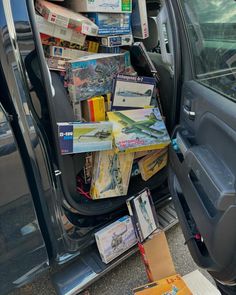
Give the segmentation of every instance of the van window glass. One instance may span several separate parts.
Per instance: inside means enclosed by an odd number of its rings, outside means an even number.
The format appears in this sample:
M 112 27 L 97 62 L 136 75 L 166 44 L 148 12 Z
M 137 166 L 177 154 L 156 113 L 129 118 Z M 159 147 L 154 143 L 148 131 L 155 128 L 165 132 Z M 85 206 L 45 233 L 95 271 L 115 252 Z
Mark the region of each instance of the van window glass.
M 236 100 L 236 0 L 209 0 L 205 1 L 199 0 L 181 0 L 183 10 L 187 27 L 194 65 L 196 77 L 196 79 L 207 86 L 216 90 L 224 95 Z

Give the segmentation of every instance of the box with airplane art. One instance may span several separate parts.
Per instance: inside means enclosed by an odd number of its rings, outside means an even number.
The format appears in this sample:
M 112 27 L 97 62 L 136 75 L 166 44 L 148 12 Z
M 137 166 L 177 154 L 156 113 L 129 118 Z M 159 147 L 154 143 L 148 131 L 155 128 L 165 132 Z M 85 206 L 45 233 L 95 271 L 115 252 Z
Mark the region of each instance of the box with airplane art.
M 95 237 L 100 254 L 103 262 L 108 263 L 126 251 L 137 243 L 137 241 L 134 230 L 132 222 L 130 216 L 124 216 L 108 226 L 99 231 L 95 233 Z
M 153 95 L 156 82 L 154 78 L 150 77 L 138 76 L 137 77 L 128 75 L 118 74 L 115 80 L 114 85 L 112 109 L 113 110 L 129 109 L 142 108 L 150 106 Z
M 82 57 L 76 60 L 69 61 L 67 70 L 68 76 L 68 88 L 71 96 L 78 101 L 81 101 L 92 97 L 97 96 L 103 95 L 111 92 L 112 88 L 113 78 L 119 73 L 124 71 L 127 65 L 129 67 L 129 61 L 127 57 L 127 53 L 121 54 L 96 54 Z
M 108 117 L 110 122 L 113 123 L 113 134 L 115 142 L 116 150 L 119 152 L 135 152 L 139 151 L 161 149 L 168 146 L 170 142 L 170 138 L 167 131 L 161 115 L 158 108 L 149 108 L 145 109 L 138 109 L 122 111 L 108 112 Z
M 94 199 L 100 199 L 121 196 L 126 195 L 128 190 L 129 183 L 132 167 L 134 155 L 133 153 L 126 154 L 120 153 L 116 153 L 112 150 L 108 151 L 104 151 L 98 152 L 95 155 L 90 193 L 91 197 Z
M 123 13 L 118 14 L 98 13 L 88 13 L 87 15 L 89 19 L 91 19 L 98 27 L 98 35 L 101 36 L 106 35 L 123 34 L 127 34 L 131 33 L 131 14 Z
M 132 0 L 78 0 L 67 0 L 65 4 L 68 7 L 77 12 L 97 12 L 116 13 L 131 13 L 132 11 Z
M 126 201 L 129 212 L 130 217 L 131 216 L 138 241 L 142 242 L 148 237 L 157 229 L 158 225 L 157 217 L 155 209 L 151 195 L 149 189 L 145 189 L 139 193 L 135 196 L 130 197 L 127 201 Z
M 166 148 L 163 149 L 154 151 L 144 157 L 140 160 L 138 162 L 139 169 L 143 180 L 146 181 L 167 165 L 168 155 L 168 149 Z
M 66 123 L 57 123 L 58 127 L 59 140 L 61 152 L 61 154 L 68 154 L 88 152 L 106 150 L 112 149 L 112 124 L 108 122 L 85 123 L 75 122 Z

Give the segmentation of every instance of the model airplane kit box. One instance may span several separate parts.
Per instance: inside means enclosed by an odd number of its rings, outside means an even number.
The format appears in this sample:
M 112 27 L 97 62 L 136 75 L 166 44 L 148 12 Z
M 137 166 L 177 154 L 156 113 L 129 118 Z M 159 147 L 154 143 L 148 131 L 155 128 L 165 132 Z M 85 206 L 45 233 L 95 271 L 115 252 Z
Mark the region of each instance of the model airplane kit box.
M 103 96 L 97 96 L 99 97 L 94 97 L 90 99 L 82 101 L 81 103 L 82 115 L 84 119 L 88 122 L 90 121 L 92 122 L 105 121 L 106 117 L 105 116 L 105 100 Z
M 48 51 L 49 56 L 51 57 L 55 57 L 63 59 L 77 59 L 83 56 L 89 55 L 92 54 L 91 52 L 74 49 L 64 47 L 56 46 L 49 46 Z
M 128 46 L 131 46 L 133 42 L 133 36 L 132 34 L 128 34 L 126 35 L 122 35 L 108 36 L 101 38 L 101 43 L 103 46 L 110 47 Z
M 109 121 L 113 123 L 113 132 L 116 150 L 120 152 L 134 152 L 147 150 L 161 149 L 168 146 L 170 142 L 170 139 L 164 123 L 162 117 L 158 108 L 149 108 L 145 109 L 139 109 L 122 111 L 108 112 Z
M 131 14 L 123 13 L 114 14 L 102 13 L 88 13 L 87 15 L 89 19 L 91 19 L 98 27 L 98 35 L 102 36 L 103 35 L 125 34 L 127 34 L 131 33 Z
M 133 153 L 127 154 L 116 153 L 112 150 L 108 151 L 104 151 L 95 153 L 94 166 L 90 194 L 93 199 L 102 199 L 106 198 L 122 196 L 127 194 L 130 178 L 132 167 L 134 155 Z
M 42 0 L 36 0 L 35 8 L 48 22 L 57 25 L 66 29 L 71 29 L 83 34 L 88 35 L 96 36 L 98 32 L 98 27 L 90 20 L 84 16 L 80 14 L 70 10 L 66 8 L 50 2 Z
M 54 46 L 65 47 L 71 49 L 84 51 L 92 53 L 97 53 L 99 48 L 99 43 L 94 41 L 86 40 L 85 41 L 83 45 L 75 44 L 76 43 L 71 43 L 62 39 L 57 38 L 43 33 L 40 33 L 40 38 L 43 45 L 50 46 Z M 83 38 L 85 37 L 82 34 Z
M 114 87 L 113 101 L 112 110 L 124 109 L 135 108 L 143 108 L 150 105 L 153 96 L 154 88 L 156 83 L 154 78 L 149 77 L 133 76 L 118 74 L 115 80 Z
M 136 295 L 188 295 L 193 295 L 193 294 L 189 289 L 180 275 L 174 275 L 158 281 L 142 286 L 133 290 L 133 294 Z M 200 293 L 203 294 L 205 293 Z
M 124 216 L 108 226 L 99 231 L 95 233 L 95 237 L 100 254 L 103 262 L 108 263 L 129 249 L 137 243 L 136 237 L 134 231 L 133 225 L 130 216 Z
M 60 39 L 73 43 L 81 45 L 84 45 L 85 41 L 86 35 L 82 34 L 81 33 L 71 29 L 67 29 L 59 26 L 55 24 L 49 22 L 43 18 L 43 17 L 36 14 L 37 27 L 40 33 L 42 33 L 58 39 Z
M 75 98 L 78 102 L 92 97 L 97 96 L 103 95 L 111 92 L 112 88 L 113 78 L 120 72 L 125 71 L 126 54 L 93 54 L 95 55 L 85 56 L 80 58 L 76 60 L 72 60 L 68 62 L 68 74 L 69 90 L 73 95 L 73 99 Z
M 69 154 L 87 152 L 106 150 L 112 149 L 112 125 L 108 122 L 88 123 L 72 122 L 70 123 L 57 123 L 58 126 L 59 140 L 61 150 L 61 154 Z
M 135 231 L 139 242 L 142 242 L 156 230 L 158 226 L 158 223 L 156 213 L 151 195 L 149 189 L 146 189 L 141 192 L 135 196 L 132 197 L 127 200 L 127 206 L 134 225 Z
M 67 0 L 66 3 L 67 7 L 68 7 L 75 11 L 80 12 L 96 12 L 115 13 L 131 13 L 132 11 L 132 0 L 78 0 Z
M 154 151 L 144 157 L 140 160 L 138 162 L 139 169 L 143 180 L 146 181 L 167 165 L 168 155 L 168 149 L 166 148 L 163 149 Z
M 132 23 L 132 31 L 135 38 L 144 39 L 148 38 L 149 36 L 149 31 L 148 22 L 146 5 L 146 1 L 142 0 L 133 0 L 133 4 Z

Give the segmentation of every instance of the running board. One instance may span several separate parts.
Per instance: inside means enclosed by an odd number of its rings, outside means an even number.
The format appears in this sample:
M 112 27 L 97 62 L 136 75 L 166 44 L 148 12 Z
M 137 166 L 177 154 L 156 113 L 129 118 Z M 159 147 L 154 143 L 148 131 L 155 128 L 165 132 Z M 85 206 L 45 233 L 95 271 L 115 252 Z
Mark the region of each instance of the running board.
M 96 246 L 97 245 L 93 245 L 88 248 L 86 252 L 82 254 L 72 262 L 66 266 L 62 267 L 61 271 L 53 274 L 52 279 L 54 286 L 58 295 L 74 295 L 79 293 L 86 289 L 90 285 L 110 271 L 121 263 L 133 254 L 138 251 L 138 247 L 134 247 L 113 261 L 109 264 L 105 264 L 102 262 Z M 161 227 L 165 231 L 169 229 L 179 222 L 173 205 L 172 200 L 168 200 L 163 203 L 158 205 L 157 208 L 158 219 Z

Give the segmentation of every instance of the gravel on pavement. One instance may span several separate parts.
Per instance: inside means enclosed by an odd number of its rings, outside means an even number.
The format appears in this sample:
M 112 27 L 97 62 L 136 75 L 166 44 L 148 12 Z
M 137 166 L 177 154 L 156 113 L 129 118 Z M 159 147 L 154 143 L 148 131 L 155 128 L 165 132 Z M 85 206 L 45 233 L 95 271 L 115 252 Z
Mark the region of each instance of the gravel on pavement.
M 145 269 L 140 256 L 138 252 L 117 267 L 89 287 L 85 295 L 128 295 L 132 294 L 132 289 L 141 285 L 147 283 L 147 279 Z M 170 249 L 176 269 L 177 273 L 184 275 L 198 268 L 194 262 L 190 254 L 186 245 L 184 245 L 184 238 L 180 226 L 176 225 L 167 232 L 167 237 Z M 56 295 L 50 279 L 50 272 L 44 275 L 33 283 L 25 286 L 13 292 L 9 293 L 9 295 Z M 211 282 L 214 282 L 207 272 L 200 270 Z

